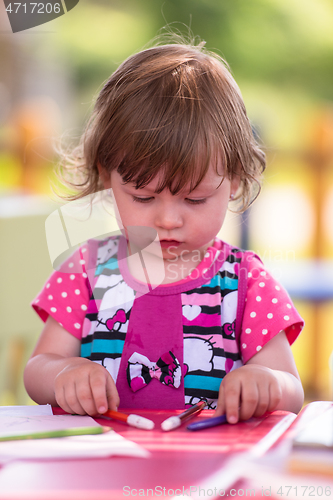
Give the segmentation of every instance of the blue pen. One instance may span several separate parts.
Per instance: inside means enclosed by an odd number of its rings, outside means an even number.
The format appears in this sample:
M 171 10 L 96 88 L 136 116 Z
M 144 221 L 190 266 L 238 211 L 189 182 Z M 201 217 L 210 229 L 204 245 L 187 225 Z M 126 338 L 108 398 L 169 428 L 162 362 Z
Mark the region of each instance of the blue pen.
M 187 429 L 193 431 L 199 430 L 223 424 L 227 422 L 226 417 L 226 415 L 221 415 L 223 416 L 214 417 L 199 421 L 191 424 L 187 426 Z

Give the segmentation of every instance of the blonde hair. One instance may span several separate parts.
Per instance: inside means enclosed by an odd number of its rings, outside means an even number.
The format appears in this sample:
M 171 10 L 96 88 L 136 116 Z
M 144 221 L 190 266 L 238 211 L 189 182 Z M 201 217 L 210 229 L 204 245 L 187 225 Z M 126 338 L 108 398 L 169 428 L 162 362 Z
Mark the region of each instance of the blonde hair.
M 98 169 L 98 164 L 107 174 L 116 169 L 125 182 L 134 182 L 138 189 L 147 185 L 159 172 L 163 171 L 157 193 L 168 187 L 173 195 L 189 184 L 191 190 L 195 189 L 203 179 L 212 160 L 216 164 L 220 157 L 224 169 L 221 178 L 239 175 L 241 184 L 236 198 L 241 201 L 241 209 L 247 208 L 259 192 L 261 175 L 265 167 L 265 155 L 255 140 L 240 91 L 225 61 L 216 54 L 203 49 L 203 45 L 181 44 L 156 45 L 132 56 L 123 62 L 107 81 L 98 96 L 93 112 L 79 146 L 73 152 L 73 164 L 80 177 L 71 183 L 79 192 L 70 199 L 78 198 L 102 190 L 103 186 Z

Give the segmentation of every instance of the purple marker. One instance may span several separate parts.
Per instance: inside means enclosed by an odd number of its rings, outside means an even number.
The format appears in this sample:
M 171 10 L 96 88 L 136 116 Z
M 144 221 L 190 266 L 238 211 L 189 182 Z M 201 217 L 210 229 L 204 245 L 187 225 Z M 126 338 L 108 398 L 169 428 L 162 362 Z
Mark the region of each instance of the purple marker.
M 214 417 L 199 421 L 191 424 L 187 426 L 187 429 L 193 431 L 199 430 L 211 427 L 217 426 L 223 424 L 227 422 L 226 415 L 221 415 L 223 416 Z

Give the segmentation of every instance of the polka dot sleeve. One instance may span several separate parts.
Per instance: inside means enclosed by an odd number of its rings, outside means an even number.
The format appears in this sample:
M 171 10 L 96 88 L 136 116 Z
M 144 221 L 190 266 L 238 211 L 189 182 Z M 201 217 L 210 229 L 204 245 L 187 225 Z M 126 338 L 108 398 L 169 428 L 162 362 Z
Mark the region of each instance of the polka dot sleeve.
M 82 247 L 77 250 L 60 266 L 59 270 L 53 272 L 49 279 L 42 290 L 32 303 L 32 306 L 39 316 L 45 322 L 50 315 L 71 334 L 80 339 L 82 335 L 82 327 L 89 301 L 89 286 L 87 273 L 85 271 L 85 264 L 87 260 L 87 247 Z
M 285 331 L 290 345 L 294 342 L 304 326 L 304 322 L 298 313 L 291 300 L 287 292 L 272 276 L 264 267 L 258 258 L 254 257 L 249 264 L 249 268 L 247 286 L 247 293 L 240 342 L 241 352 L 244 364 L 253 356 L 262 349 L 267 342 L 281 331 Z

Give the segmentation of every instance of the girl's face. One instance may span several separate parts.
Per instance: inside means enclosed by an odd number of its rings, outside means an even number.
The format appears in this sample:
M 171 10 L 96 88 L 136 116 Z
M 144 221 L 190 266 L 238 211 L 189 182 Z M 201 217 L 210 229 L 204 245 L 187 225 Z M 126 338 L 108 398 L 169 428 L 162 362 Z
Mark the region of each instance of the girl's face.
M 112 188 L 123 227 L 132 226 L 147 226 L 156 230 L 159 238 L 164 260 L 176 261 L 189 258 L 189 254 L 196 255 L 199 251 L 202 259 L 208 247 L 212 245 L 215 237 L 221 228 L 226 214 L 230 195 L 235 193 L 239 184 L 239 180 L 236 176 L 232 181 L 226 177 L 221 184 L 221 176 L 217 174 L 212 164 L 211 164 L 205 177 L 196 189 L 190 193 L 188 189 L 184 189 L 174 196 L 166 187 L 159 195 L 155 191 L 159 180 L 158 176 L 154 179 L 144 188 L 136 189 L 134 184 L 130 183 L 125 184 L 117 171 L 112 171 L 110 181 L 105 183 L 106 188 Z

